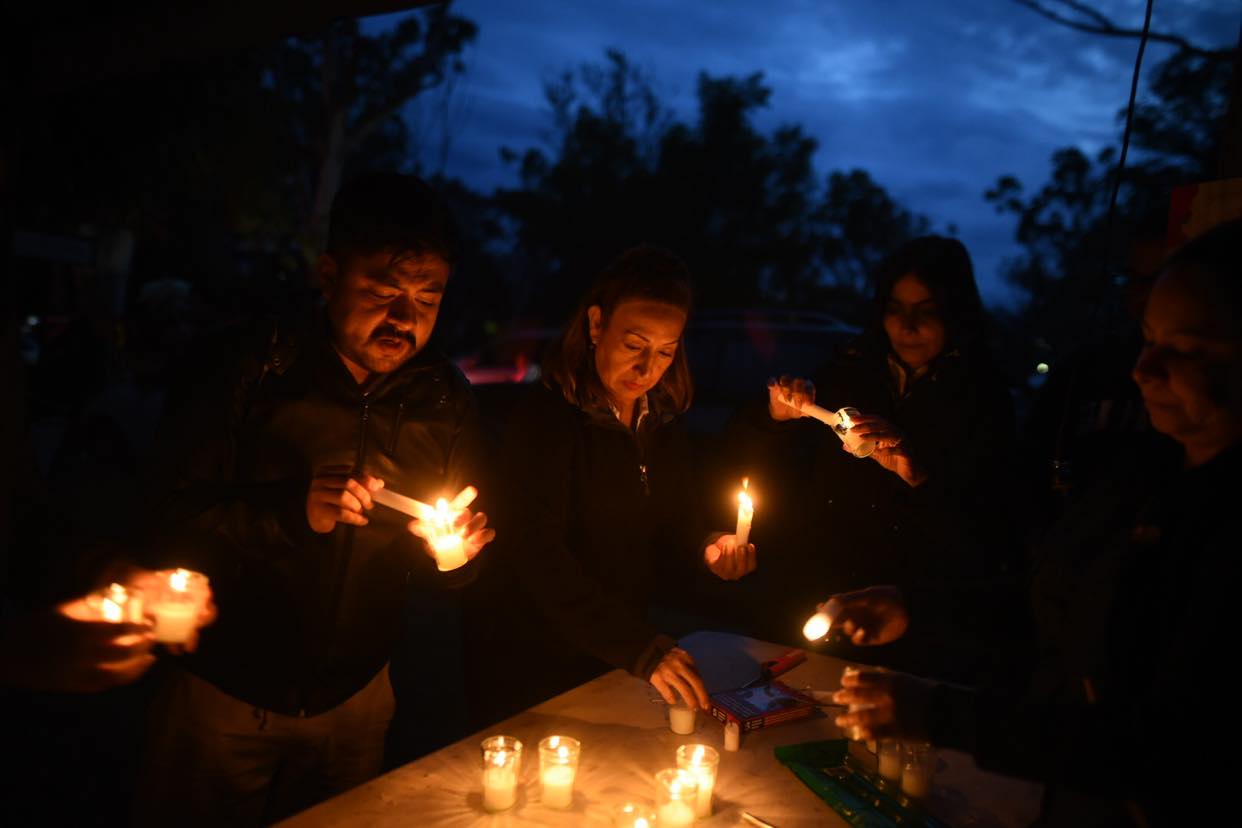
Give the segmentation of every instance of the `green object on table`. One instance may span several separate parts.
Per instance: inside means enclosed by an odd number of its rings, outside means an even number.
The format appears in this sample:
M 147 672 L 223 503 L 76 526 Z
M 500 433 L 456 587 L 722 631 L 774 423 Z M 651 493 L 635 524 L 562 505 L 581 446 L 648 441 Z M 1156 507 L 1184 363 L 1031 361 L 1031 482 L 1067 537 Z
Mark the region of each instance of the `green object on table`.
M 849 741 L 841 739 L 780 746 L 775 749 L 775 756 L 818 796 L 855 828 L 895 828 L 900 825 L 919 828 L 947 828 L 944 823 L 915 807 L 909 799 L 899 793 L 890 793 L 880 788 L 848 758 Z

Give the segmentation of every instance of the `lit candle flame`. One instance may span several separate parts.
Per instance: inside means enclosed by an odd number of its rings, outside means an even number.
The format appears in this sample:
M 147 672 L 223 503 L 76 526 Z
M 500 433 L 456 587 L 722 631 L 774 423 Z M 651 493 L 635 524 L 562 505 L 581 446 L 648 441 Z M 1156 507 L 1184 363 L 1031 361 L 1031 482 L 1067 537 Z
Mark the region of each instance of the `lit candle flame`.
M 854 425 L 848 413 L 842 411 L 839 412 L 840 418 L 840 427 L 846 430 L 852 429 Z
M 557 748 L 557 753 L 558 757 L 561 761 L 565 761 L 568 757 L 569 751 L 568 747 L 563 745 Z
M 492 762 L 497 767 L 504 767 L 507 762 L 507 752 L 503 751 L 500 751 L 493 755 Z
M 443 498 L 439 498 L 436 503 L 436 516 L 437 528 L 444 532 L 450 531 L 451 523 L 447 500 Z
M 122 609 L 119 603 L 115 602 L 110 598 L 104 598 L 101 605 L 102 618 L 106 621 L 112 623 L 119 623 L 122 619 Z
M 108 598 L 117 604 L 122 604 L 126 602 L 128 598 L 128 594 L 125 587 L 117 583 L 112 583 L 109 587 L 109 593 Z
M 649 828 L 649 824 L 646 818 L 642 817 L 638 817 L 634 823 L 634 828 Z
M 743 488 L 738 494 L 738 501 L 741 508 L 745 510 L 753 512 L 753 502 L 748 493 L 748 477 L 744 477 L 742 483 Z
M 697 765 L 701 764 L 705 753 L 704 746 L 700 745 L 696 747 L 696 748 L 692 757 L 692 764 Z
M 190 571 L 179 568 L 169 575 L 169 584 L 171 589 L 177 592 L 186 592 L 188 589 L 188 583 Z
M 803 634 L 808 640 L 817 641 L 825 637 L 829 632 L 831 625 L 830 619 L 826 613 L 818 612 L 807 620 L 803 629 Z

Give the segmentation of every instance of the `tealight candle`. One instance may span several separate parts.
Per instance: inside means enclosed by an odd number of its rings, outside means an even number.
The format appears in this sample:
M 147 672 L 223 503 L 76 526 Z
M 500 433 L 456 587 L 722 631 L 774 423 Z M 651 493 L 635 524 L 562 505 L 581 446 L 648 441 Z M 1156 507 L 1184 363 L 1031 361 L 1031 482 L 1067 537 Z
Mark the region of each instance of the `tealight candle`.
M 753 501 L 748 492 L 748 477 L 744 477 L 742 483 L 742 489 L 737 495 L 738 503 L 737 522 L 735 534 L 737 548 L 747 547 L 754 511 Z
M 580 741 L 560 735 L 545 738 L 539 744 L 542 793 L 541 800 L 546 807 L 564 809 L 572 807 L 575 776 L 580 753 Z
M 179 568 L 175 570 L 156 572 L 159 586 L 150 610 L 154 620 L 154 637 L 157 642 L 169 644 L 182 644 L 190 641 L 197 627 L 198 618 L 206 601 L 208 579 L 202 574 Z
M 711 816 L 713 791 L 718 771 L 720 755 L 713 747 L 700 744 L 681 745 L 677 750 L 676 757 L 678 768 L 686 772 L 696 779 L 699 787 L 696 801 L 696 817 L 701 819 Z
M 483 808 L 490 812 L 503 811 L 513 806 L 516 800 L 518 776 L 522 747 L 522 743 L 513 737 L 507 736 L 494 736 L 486 739 L 481 743 L 483 763 Z
M 669 768 L 656 773 L 656 778 L 661 794 L 661 803 L 657 810 L 657 821 L 660 828 L 687 828 L 693 824 L 696 818 L 694 804 L 698 795 L 698 784 L 695 778 L 686 772 L 676 768 Z
M 675 704 L 667 706 L 670 730 L 674 733 L 680 735 L 689 735 L 695 733 L 696 721 L 696 709 L 688 706 L 683 699 L 679 698 Z

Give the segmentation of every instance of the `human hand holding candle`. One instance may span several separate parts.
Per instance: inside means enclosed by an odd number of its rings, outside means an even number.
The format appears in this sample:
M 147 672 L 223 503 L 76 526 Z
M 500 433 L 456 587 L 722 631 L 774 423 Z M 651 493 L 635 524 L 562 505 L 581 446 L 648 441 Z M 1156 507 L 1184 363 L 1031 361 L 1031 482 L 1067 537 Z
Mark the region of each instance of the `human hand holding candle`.
M 704 548 L 704 560 L 709 569 L 718 577 L 724 580 L 737 580 L 754 571 L 757 567 L 756 548 L 754 544 L 738 545 L 736 535 L 725 534 L 720 536 Z
M 486 527 L 487 517 L 483 512 L 472 513 L 468 507 L 477 498 L 478 492 L 473 486 L 467 486 L 450 501 L 440 498 L 434 508 L 413 500 L 418 506 L 419 514 L 407 525 L 410 532 L 421 537 L 427 542 L 428 552 L 437 562 L 437 566 L 442 572 L 456 569 L 475 557 L 495 536 L 495 530 Z
M 821 624 L 815 620 L 821 612 L 827 616 L 831 626 L 838 627 L 856 646 L 888 644 L 902 637 L 908 627 L 909 618 L 901 592 L 896 586 L 882 585 L 836 595 L 817 607 L 817 615 L 808 620 L 804 633 L 809 639 Z
M 692 656 L 680 648 L 674 648 L 666 654 L 649 677 L 649 681 L 668 705 L 675 705 L 679 696 L 690 709 L 709 709 L 709 698 Z
M 791 378 L 783 375 L 779 380 L 773 379 L 768 382 L 769 402 L 769 414 L 775 421 L 787 421 L 805 416 L 805 407 L 813 404 L 815 400 L 815 388 L 811 381 L 800 378 Z
M 321 534 L 330 532 L 340 523 L 364 527 L 369 521 L 364 513 L 374 507 L 372 493 L 384 487 L 383 481 L 371 475 L 355 470 L 347 465 L 335 465 L 322 468 L 316 472 L 311 481 L 306 500 L 306 514 L 310 529 Z
M 902 738 L 925 740 L 927 736 L 928 721 L 934 682 L 904 673 L 863 668 L 847 670 L 841 678 L 842 689 L 833 694 L 834 703 L 848 706 L 848 711 L 835 719 L 836 725 L 858 740 Z
M 0 627 L 0 661 L 5 685 L 41 691 L 82 693 L 99 691 L 134 682 L 155 662 L 149 626 L 139 617 L 134 621 L 127 620 L 123 606 L 114 601 L 107 614 L 116 621 L 105 619 L 102 600 L 106 592 L 77 599 L 55 606 L 7 619 Z
M 887 470 L 897 475 L 911 487 L 917 487 L 927 479 L 927 472 L 911 454 L 902 431 L 890 422 L 880 417 L 855 412 L 848 434 L 860 443 L 872 443 L 875 449 L 868 456 Z M 843 447 L 850 452 L 850 443 L 846 441 Z

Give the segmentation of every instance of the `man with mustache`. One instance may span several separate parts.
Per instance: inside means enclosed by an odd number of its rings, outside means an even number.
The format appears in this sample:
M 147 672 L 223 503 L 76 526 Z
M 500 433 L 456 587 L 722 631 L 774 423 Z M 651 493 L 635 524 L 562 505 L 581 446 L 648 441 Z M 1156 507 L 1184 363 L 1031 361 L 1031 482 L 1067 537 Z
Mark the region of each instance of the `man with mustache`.
M 217 596 L 220 621 L 162 688 L 153 709 L 145 779 L 137 798 L 140 823 L 266 825 L 378 774 L 394 702 L 388 671 L 409 594 L 462 585 L 473 577 L 474 564 L 440 573 L 414 522 L 372 498 L 382 486 L 424 502 L 450 497 L 479 480 L 481 447 L 470 385 L 447 359 L 427 346 L 456 257 L 456 230 L 447 209 L 423 181 L 398 174 L 370 174 L 346 184 L 333 201 L 327 247 L 318 264 L 326 308 L 306 330 L 267 330 L 258 348 L 243 343 L 227 359 L 213 353 L 209 368 L 185 371 L 192 393 L 168 403 L 162 516 L 153 548 L 209 575 Z M 458 519 L 469 559 L 494 537 L 483 513 L 466 511 Z

